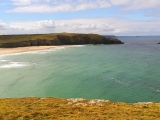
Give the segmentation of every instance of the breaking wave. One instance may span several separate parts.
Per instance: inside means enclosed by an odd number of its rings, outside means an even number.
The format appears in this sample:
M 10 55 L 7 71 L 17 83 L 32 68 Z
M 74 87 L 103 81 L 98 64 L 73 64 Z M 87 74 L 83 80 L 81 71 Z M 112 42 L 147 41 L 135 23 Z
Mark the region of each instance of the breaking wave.
M 16 68 L 29 66 L 29 64 L 25 62 L 9 62 L 6 64 L 0 65 L 0 68 Z

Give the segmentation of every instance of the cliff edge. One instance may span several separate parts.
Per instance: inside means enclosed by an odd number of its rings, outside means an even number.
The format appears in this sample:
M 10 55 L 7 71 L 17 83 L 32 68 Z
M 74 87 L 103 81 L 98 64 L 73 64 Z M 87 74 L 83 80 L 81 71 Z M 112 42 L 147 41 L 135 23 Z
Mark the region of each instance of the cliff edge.
M 72 98 L 68 99 L 56 98 L 44 98 L 30 97 L 28 98 L 6 98 L 0 99 L 0 120 L 159 120 L 160 116 L 160 103 L 153 102 L 128 104 L 127 103 L 119 102 L 113 102 L 106 100 L 87 100 L 80 98 Z
M 100 35 L 96 34 L 83 34 L 65 33 L 59 33 L 57 34 L 36 34 L 18 35 L 0 35 L 0 47 L 3 48 L 11 48 L 18 47 L 35 46 L 43 46 L 60 45 L 74 45 L 91 44 L 122 44 L 124 43 L 115 38 L 106 38 Z

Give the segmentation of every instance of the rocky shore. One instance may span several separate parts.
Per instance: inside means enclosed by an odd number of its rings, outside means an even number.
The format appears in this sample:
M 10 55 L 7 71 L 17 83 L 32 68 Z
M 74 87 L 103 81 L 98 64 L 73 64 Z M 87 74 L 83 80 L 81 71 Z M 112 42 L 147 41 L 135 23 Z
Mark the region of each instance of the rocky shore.
M 61 33 L 57 34 L 40 34 L 22 35 L 0 35 L 0 48 L 13 48 L 18 47 L 35 46 L 46 46 L 63 45 L 75 45 L 92 44 L 122 44 L 124 43 L 115 38 L 106 38 L 100 35 L 96 34 L 83 34 L 65 33 Z

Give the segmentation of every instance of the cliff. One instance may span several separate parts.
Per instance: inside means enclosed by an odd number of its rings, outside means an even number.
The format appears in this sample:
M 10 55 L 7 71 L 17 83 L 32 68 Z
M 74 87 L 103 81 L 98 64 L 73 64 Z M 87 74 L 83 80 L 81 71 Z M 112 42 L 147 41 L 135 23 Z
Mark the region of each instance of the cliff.
M 60 45 L 74 45 L 91 44 L 122 44 L 124 43 L 115 38 L 106 38 L 100 35 L 96 34 L 83 34 L 65 33 L 60 33 L 58 34 L 40 34 L 16 35 L 0 35 L 0 47 L 3 48 L 12 48 L 17 47 L 34 46 L 43 46 Z

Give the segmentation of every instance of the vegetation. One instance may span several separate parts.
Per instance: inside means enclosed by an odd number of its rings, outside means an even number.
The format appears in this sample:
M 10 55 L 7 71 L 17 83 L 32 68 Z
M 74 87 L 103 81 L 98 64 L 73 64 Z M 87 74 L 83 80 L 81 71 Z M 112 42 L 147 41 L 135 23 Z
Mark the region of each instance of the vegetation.
M 115 38 L 106 38 L 100 35 L 96 34 L 84 34 L 66 33 L 57 33 L 53 34 L 37 34 L 15 35 L 0 35 L 0 47 L 19 47 L 32 46 L 49 45 L 66 45 L 83 44 L 122 44 L 122 42 Z
M 144 103 L 130 104 L 119 102 L 117 102 L 117 103 L 104 100 L 96 100 L 74 99 L 69 99 L 47 98 L 41 98 L 32 97 L 28 98 L 12 98 L 0 99 L 0 119 L 3 120 L 54 120 L 52 119 L 60 120 L 58 119 L 65 120 L 159 120 L 160 118 L 160 103 Z

